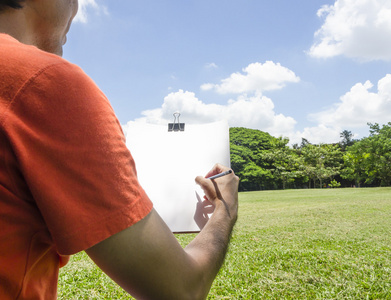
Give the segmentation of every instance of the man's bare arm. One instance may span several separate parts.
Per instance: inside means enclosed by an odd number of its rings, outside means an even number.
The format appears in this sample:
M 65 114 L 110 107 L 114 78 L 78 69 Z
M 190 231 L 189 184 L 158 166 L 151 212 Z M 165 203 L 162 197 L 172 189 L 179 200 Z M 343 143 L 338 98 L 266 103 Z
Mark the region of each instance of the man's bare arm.
M 206 197 L 215 207 L 214 213 L 203 229 L 187 247 L 183 249 L 157 212 L 153 210 L 148 216 L 134 225 L 116 234 L 102 242 L 85 251 L 102 270 L 127 291 L 137 298 L 144 299 L 205 299 L 209 291 L 213 281 L 221 266 L 228 246 L 231 232 L 237 218 L 238 200 L 237 192 L 239 178 L 233 174 L 213 180 L 197 177 L 196 181 L 204 190 Z M 206 177 L 228 170 L 224 166 L 216 165 Z

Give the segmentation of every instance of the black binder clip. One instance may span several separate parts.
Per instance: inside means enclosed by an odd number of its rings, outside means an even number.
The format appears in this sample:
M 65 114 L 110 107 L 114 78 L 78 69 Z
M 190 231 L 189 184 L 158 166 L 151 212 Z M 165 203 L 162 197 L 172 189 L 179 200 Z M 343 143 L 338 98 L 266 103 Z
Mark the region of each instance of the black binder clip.
M 180 123 L 179 120 L 180 113 L 178 112 L 176 112 L 173 114 L 174 118 L 174 122 L 172 123 L 168 123 L 168 132 L 177 131 L 184 131 L 185 127 L 185 123 Z

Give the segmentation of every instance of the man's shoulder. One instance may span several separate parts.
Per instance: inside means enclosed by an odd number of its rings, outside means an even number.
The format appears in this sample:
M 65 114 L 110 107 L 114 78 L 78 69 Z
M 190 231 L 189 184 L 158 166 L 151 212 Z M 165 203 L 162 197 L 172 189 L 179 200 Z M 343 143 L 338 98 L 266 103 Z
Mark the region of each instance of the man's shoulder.
M 69 80 L 73 78 L 82 78 L 87 77 L 79 67 L 56 55 L 45 52 L 33 46 L 22 44 L 10 36 L 4 34 L 0 34 L 0 98 L 10 101 L 22 87 L 30 86 L 29 83 L 35 80 L 44 73 L 48 73 L 46 83 L 53 87 L 60 80 Z
M 6 69 L 8 74 L 15 78 L 15 76 L 26 77 L 30 77 L 34 74 L 42 71 L 50 67 L 60 64 L 65 66 L 70 69 L 77 69 L 77 67 L 59 56 L 46 52 L 39 49 L 34 46 L 22 44 L 8 35 L 0 34 L 0 67 L 5 73 Z

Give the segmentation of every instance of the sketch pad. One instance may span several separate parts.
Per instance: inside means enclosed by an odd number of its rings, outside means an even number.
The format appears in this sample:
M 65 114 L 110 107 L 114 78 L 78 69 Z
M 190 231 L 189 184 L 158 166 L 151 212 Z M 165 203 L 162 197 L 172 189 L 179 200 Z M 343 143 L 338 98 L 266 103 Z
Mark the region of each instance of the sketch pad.
M 229 129 L 227 122 L 223 121 L 214 123 L 198 125 L 186 124 L 185 131 L 168 132 L 167 126 L 147 124 L 132 122 L 128 123 L 126 138 L 126 145 L 130 150 L 135 161 L 139 181 L 153 203 L 154 207 L 168 225 L 172 232 L 199 232 L 209 216 L 200 210 L 200 204 L 204 195 L 202 191 L 194 182 L 197 175 L 205 176 L 215 163 L 220 163 L 226 166 L 230 166 Z

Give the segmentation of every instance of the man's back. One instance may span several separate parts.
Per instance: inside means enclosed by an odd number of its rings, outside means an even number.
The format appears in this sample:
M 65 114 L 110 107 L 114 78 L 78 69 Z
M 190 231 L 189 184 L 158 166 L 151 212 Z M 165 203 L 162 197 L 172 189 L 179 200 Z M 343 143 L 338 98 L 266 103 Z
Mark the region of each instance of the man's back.
M 34 202 L 28 187 L 18 167 L 18 157 L 13 148 L 12 141 L 8 136 L 12 131 L 5 128 L 8 124 L 13 115 L 9 113 L 16 95 L 30 79 L 46 65 L 54 63 L 60 59 L 50 54 L 46 54 L 31 46 L 23 46 L 8 35 L 0 34 L 0 142 L 1 146 L 0 151 L 0 279 L 0 295 L 6 295 L 10 298 L 17 298 L 20 293 L 42 294 L 53 293 L 45 296 L 54 298 L 56 291 L 52 290 L 46 291 L 46 286 L 31 286 L 29 282 L 31 278 L 45 276 L 45 281 L 49 279 L 53 283 L 57 281 L 57 272 L 59 260 L 41 214 Z M 40 268 L 34 268 L 34 264 Z M 40 247 L 40 251 L 35 250 Z
M 56 295 L 58 268 L 68 261 L 68 257 L 58 253 L 71 254 L 86 249 L 116 232 L 126 228 L 147 214 L 151 208 L 151 204 L 136 182 L 134 170 L 123 166 L 134 164 L 123 144 L 120 127 L 109 104 L 103 95 L 80 69 L 57 56 L 41 51 L 34 47 L 23 45 L 7 35 L 0 34 L 0 226 L 0 299 L 15 298 L 54 299 Z M 135 219 L 115 225 L 119 213 L 124 211 L 124 206 L 128 205 L 124 199 L 133 199 L 131 203 L 147 203 L 125 218 Z M 115 232 L 98 228 L 106 225 L 103 221 L 111 222 Z M 117 193 L 118 204 L 111 200 L 108 208 L 108 194 Z M 116 182 L 124 182 L 123 178 L 133 178 L 133 186 Z M 109 153 L 117 153 L 112 160 Z

